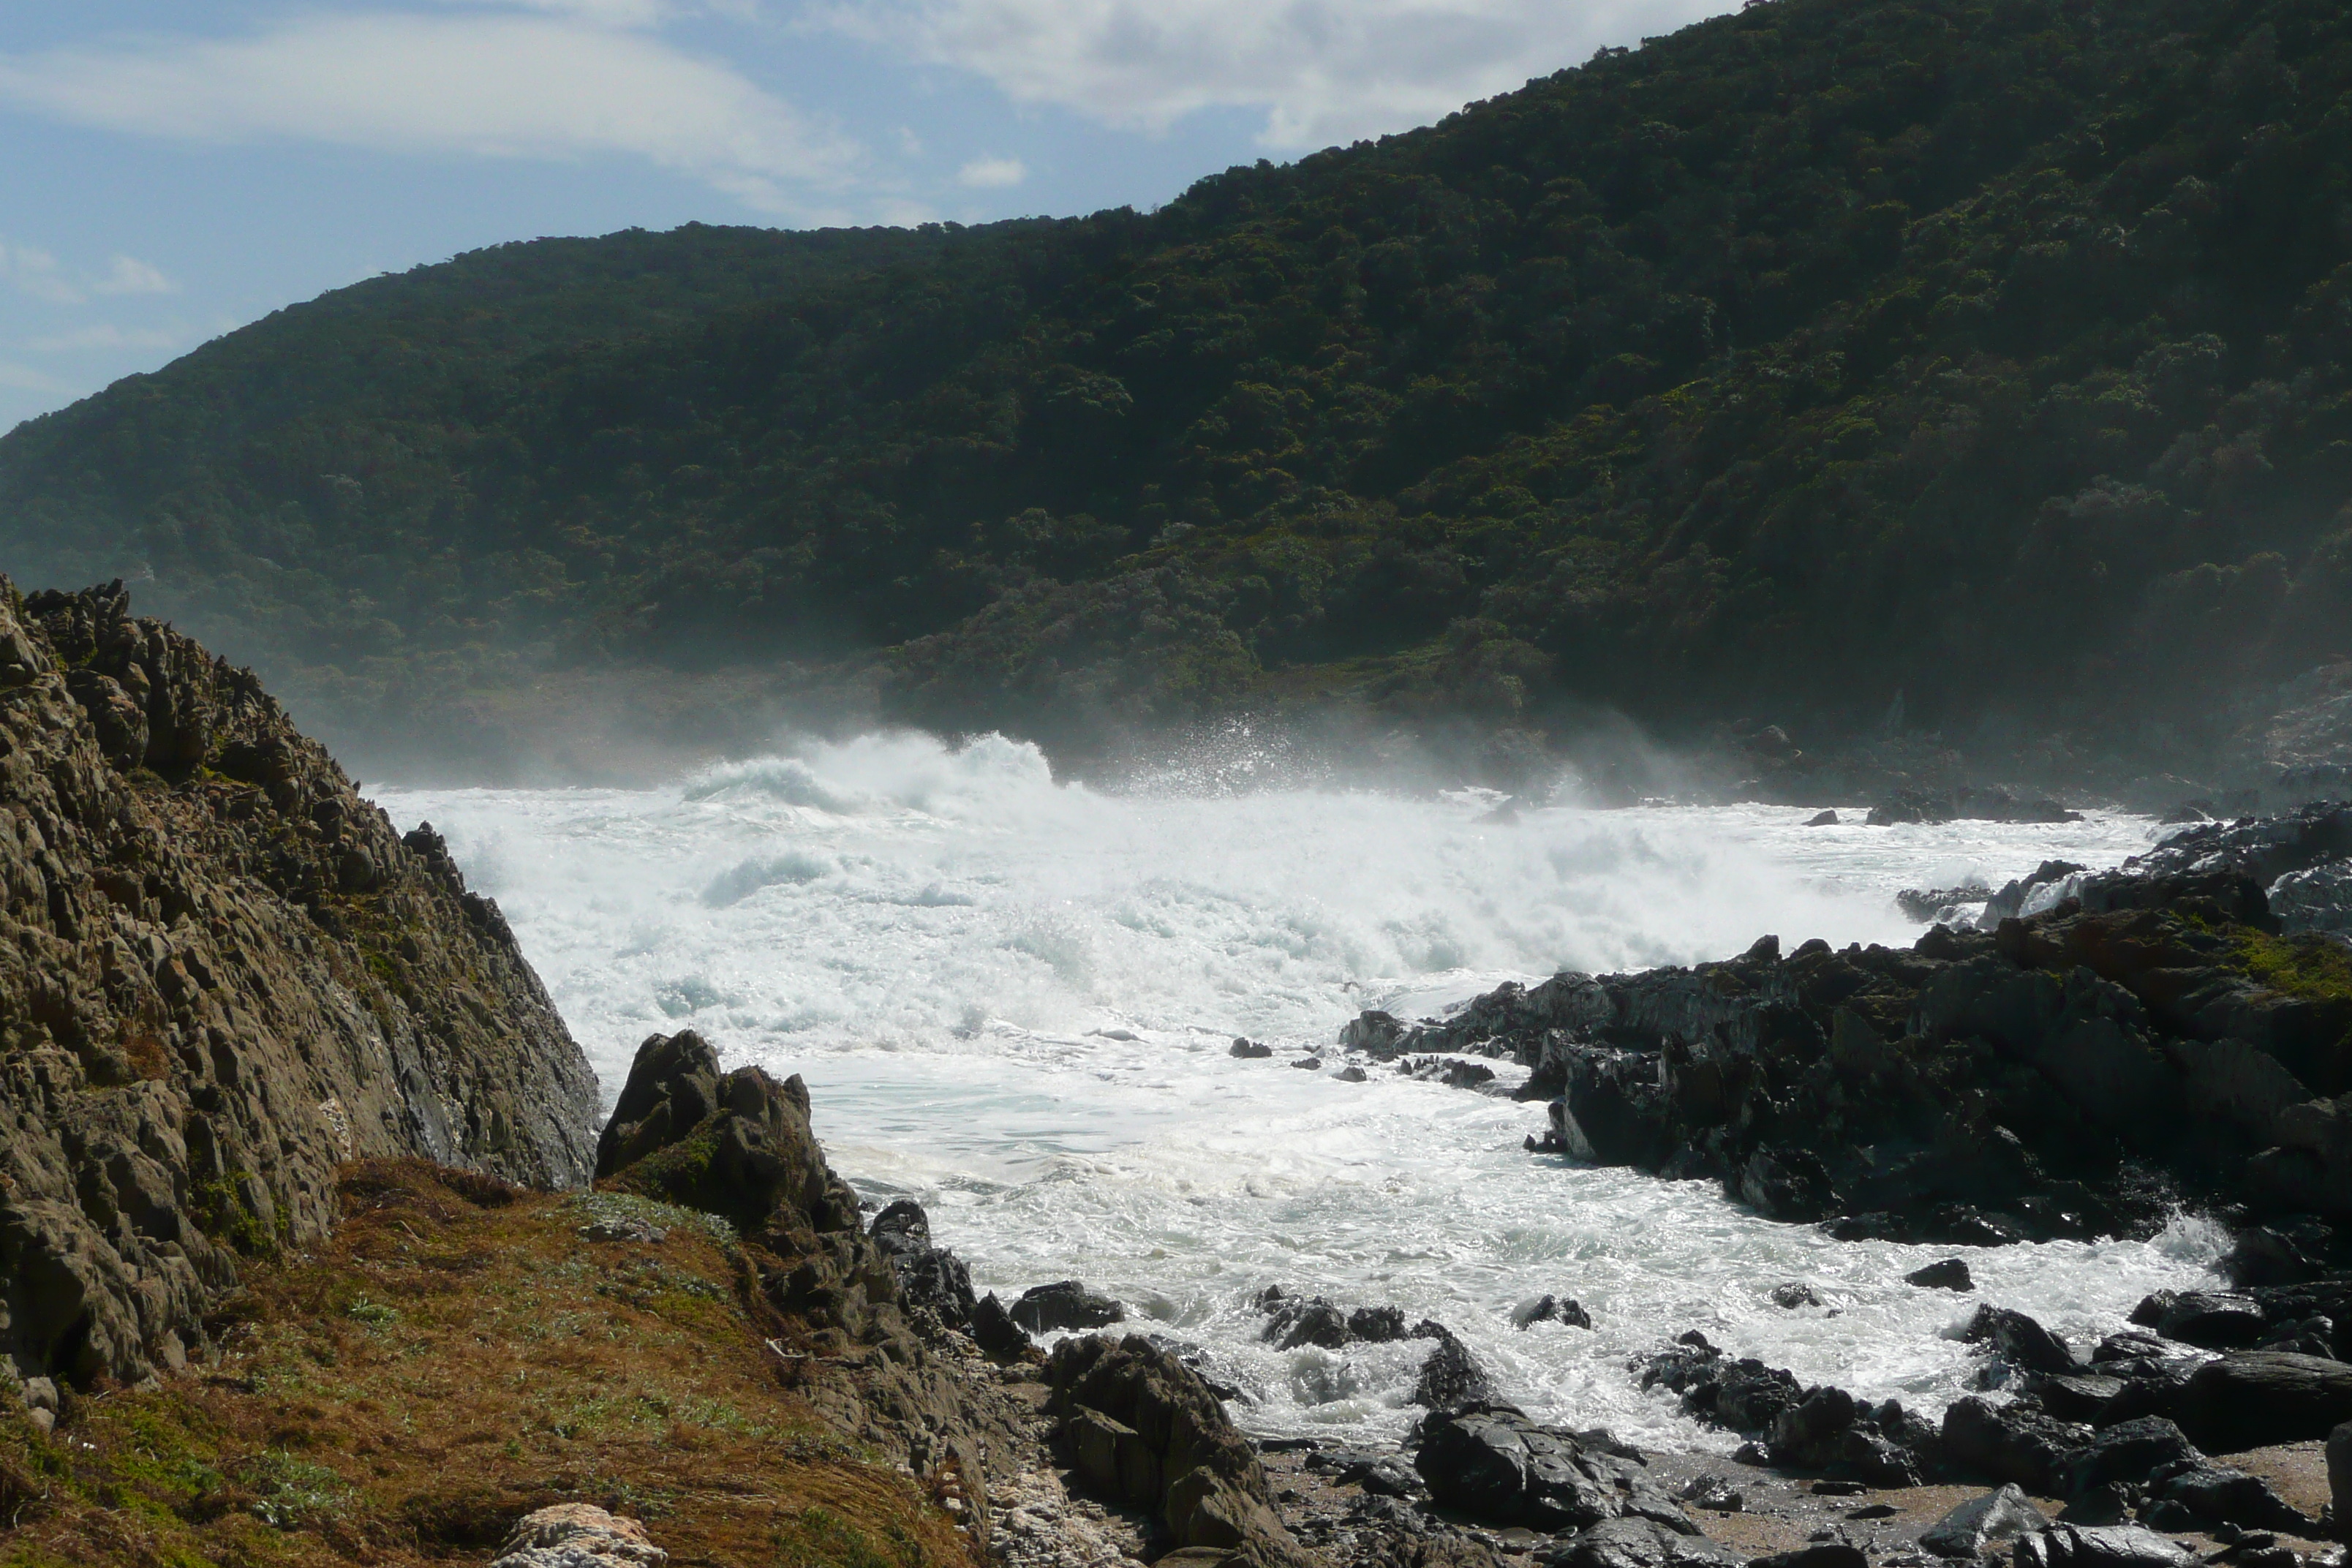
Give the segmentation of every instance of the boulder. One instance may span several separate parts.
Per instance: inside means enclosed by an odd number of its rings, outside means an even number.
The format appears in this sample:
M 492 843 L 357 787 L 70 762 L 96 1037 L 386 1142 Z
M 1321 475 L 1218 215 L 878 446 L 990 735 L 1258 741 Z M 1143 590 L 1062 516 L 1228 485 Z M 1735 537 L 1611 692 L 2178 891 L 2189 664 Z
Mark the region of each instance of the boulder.
M 2157 1311 L 2155 1326 L 2162 1336 L 2202 1348 L 2215 1350 L 2242 1349 L 2255 1345 L 2264 1335 L 2268 1320 L 2262 1307 L 2251 1296 L 2221 1292 L 2190 1291 L 2175 1294 Z
M 2150 1481 L 2143 1519 L 2153 1523 L 2160 1517 L 2153 1510 L 2161 1507 L 2176 1511 L 2189 1528 L 2210 1531 L 2222 1523 L 2253 1531 L 2276 1531 L 2310 1538 L 2319 1532 L 2320 1525 L 2290 1504 L 2261 1478 L 2227 1467 L 2200 1461 L 2167 1471 Z
M 2117 1423 L 2099 1432 L 2074 1459 L 2067 1495 L 2080 1494 L 2110 1483 L 2140 1484 L 2160 1468 L 2200 1462 L 2203 1457 L 2178 1426 L 2161 1416 L 2146 1416 Z
M 1517 1525 L 1546 1531 L 1585 1528 L 1616 1517 L 1618 1510 L 1612 1490 L 1601 1484 L 1582 1461 L 1582 1448 L 1572 1434 L 1539 1426 L 1515 1409 L 1498 1406 L 1436 1415 L 1424 1423 L 1414 1466 L 1435 1500 L 1485 1523 L 1504 1527 Z
M 1031 1342 L 1025 1331 L 1016 1323 L 995 1293 L 992 1292 L 976 1302 L 968 1332 L 984 1352 L 1000 1358 L 1013 1355 L 1028 1348 Z
M 932 1245 L 927 1214 L 913 1199 L 899 1199 L 884 1208 L 869 1226 L 868 1237 L 891 1264 L 899 1283 L 904 1306 L 927 1313 L 944 1328 L 971 1335 L 978 1306 L 966 1265 L 950 1251 Z
M 616 1186 L 725 1217 L 744 1234 L 863 1232 L 856 1198 L 826 1164 L 810 1126 L 807 1089 L 797 1075 L 780 1085 L 756 1065 L 722 1074 L 715 1050 L 698 1034 L 688 1029 L 671 1037 L 653 1036 L 641 1044 L 611 1120 L 598 1143 L 597 1176 Z M 780 1243 L 778 1253 L 801 1250 Z
M 2209 1450 L 2228 1453 L 2263 1445 L 2323 1438 L 2352 1416 L 2352 1364 L 2296 1353 L 2254 1351 L 2226 1354 L 2198 1368 L 2189 1378 L 2181 1401 L 2181 1424 L 2191 1438 Z
M 1073 1337 L 1057 1344 L 1047 1365 L 1048 1411 L 1060 1420 L 1066 1453 L 1087 1485 L 1103 1496 L 1148 1509 L 1160 1519 L 1174 1547 L 1238 1553 L 1244 1561 L 1275 1568 L 1308 1568 L 1309 1559 L 1275 1513 L 1258 1459 L 1203 1383 L 1171 1352 L 1137 1335 L 1115 1341 L 1107 1336 Z
M 1576 1328 L 1590 1330 L 1595 1326 L 1588 1311 L 1574 1299 L 1546 1294 L 1531 1306 L 1514 1315 L 1516 1326 L 1523 1330 L 1537 1322 L 1556 1321 Z
M 1703 1535 L 1685 1534 L 1644 1518 L 1632 1517 L 1607 1521 L 1537 1553 L 1534 1560 L 1549 1568 L 1738 1568 L 1739 1557 Z
M 1261 1305 L 1268 1310 L 1268 1320 L 1260 1337 L 1286 1352 L 1307 1344 L 1332 1350 L 1344 1346 L 1350 1337 L 1347 1314 L 1325 1299 L 1318 1297 L 1307 1299 L 1283 1298 L 1268 1302 L 1261 1298 Z
M 1423 1325 L 1436 1330 L 1435 1334 L 1414 1336 L 1436 1338 L 1438 1343 L 1423 1362 L 1416 1382 L 1412 1402 L 1433 1409 L 1446 1409 L 1489 1400 L 1494 1396 L 1488 1376 L 1471 1352 L 1454 1334 L 1434 1324 Z
M 1098 1328 L 1123 1321 L 1126 1316 L 1122 1303 L 1090 1289 L 1083 1282 L 1073 1279 L 1037 1286 L 1025 1290 L 1008 1310 L 1011 1320 L 1018 1326 L 1035 1333 Z
M 2020 1486 L 2012 1484 L 1955 1507 L 1919 1536 L 1919 1545 L 1937 1556 L 1975 1561 L 1995 1545 L 2042 1530 L 2049 1521 L 2033 1507 Z
M 1775 1305 L 1785 1310 L 1823 1306 L 1824 1302 L 1810 1285 L 1801 1282 L 1790 1282 L 1775 1287 L 1769 1294 Z
M 2061 1523 L 2019 1538 L 2014 1553 L 2015 1568 L 2187 1568 L 2196 1558 L 2188 1549 L 2150 1530 L 2136 1526 L 2086 1527 Z
M 1923 1289 L 1939 1289 L 1960 1292 L 1971 1292 L 1975 1288 L 1971 1274 L 1965 1261 L 1958 1258 L 1949 1258 L 1924 1267 L 1906 1275 L 1906 1282 Z
M 2060 1421 L 2020 1401 L 1999 1406 L 1969 1395 L 1954 1402 L 1945 1412 L 1941 1430 L 1944 1457 L 1958 1472 L 1998 1483 L 2015 1483 L 2033 1496 L 2060 1496 L 2071 1487 L 2074 1466 L 2092 1442 L 2093 1431 L 2085 1426 Z
M 2068 1375 L 2084 1368 L 2063 1341 L 2026 1314 L 2011 1310 L 1986 1305 L 1979 1308 L 1963 1336 L 1969 1343 L 1990 1343 L 2001 1358 L 2021 1371 Z
M 1253 1059 L 1270 1058 L 1273 1054 L 1273 1047 L 1269 1045 L 1250 1040 L 1244 1037 L 1236 1037 L 1233 1042 L 1229 1051 L 1230 1056 L 1236 1058 Z
M 1358 1307 L 1349 1314 L 1347 1324 L 1349 1336 L 1353 1341 L 1371 1343 L 1392 1342 L 1409 1337 L 1402 1310 L 1393 1306 Z

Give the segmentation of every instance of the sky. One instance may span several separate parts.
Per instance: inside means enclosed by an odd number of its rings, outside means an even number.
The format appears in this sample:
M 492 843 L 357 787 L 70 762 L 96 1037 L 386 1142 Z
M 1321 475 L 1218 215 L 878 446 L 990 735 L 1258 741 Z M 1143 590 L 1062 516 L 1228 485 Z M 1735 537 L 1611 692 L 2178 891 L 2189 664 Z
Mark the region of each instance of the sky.
M 801 227 L 1067 215 L 1169 201 L 1203 174 L 1423 125 L 1470 102 L 1729 7 L 1721 0 L 76 0 L 75 5 L 0 5 L 0 430 L 172 360 L 207 340 L 326 290 L 505 240 L 704 222 Z

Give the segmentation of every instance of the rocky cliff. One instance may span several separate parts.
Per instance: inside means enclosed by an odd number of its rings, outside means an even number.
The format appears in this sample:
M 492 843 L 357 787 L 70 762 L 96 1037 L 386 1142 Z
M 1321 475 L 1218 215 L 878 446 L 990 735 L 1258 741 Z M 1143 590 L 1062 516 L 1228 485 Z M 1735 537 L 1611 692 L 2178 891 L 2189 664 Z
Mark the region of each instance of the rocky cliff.
M 255 680 L 160 622 L 132 618 L 123 587 L 23 596 L 0 578 L 0 1349 L 22 1375 L 135 1381 L 207 1345 L 205 1314 L 237 1284 L 239 1258 L 315 1244 L 334 1219 L 332 1168 L 355 1158 L 413 1154 L 538 1185 L 579 1185 L 591 1175 L 596 1081 L 491 901 L 471 893 L 429 826 L 403 837 Z

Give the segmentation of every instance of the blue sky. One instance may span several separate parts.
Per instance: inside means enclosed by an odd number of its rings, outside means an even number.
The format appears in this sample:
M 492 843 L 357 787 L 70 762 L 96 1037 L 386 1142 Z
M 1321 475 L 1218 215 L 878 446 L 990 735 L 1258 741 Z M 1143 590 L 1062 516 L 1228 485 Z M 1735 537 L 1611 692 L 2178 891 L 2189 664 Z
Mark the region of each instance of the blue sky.
M 178 356 L 204 341 L 327 289 L 502 240 L 706 222 L 803 226 L 1068 214 L 1168 200 L 1205 172 L 1423 124 L 1468 101 L 1728 7 L 1719 0 L 78 0 L 74 5 L 10 6 L 0 19 L 0 122 L 12 155 L 0 164 L 0 429 Z

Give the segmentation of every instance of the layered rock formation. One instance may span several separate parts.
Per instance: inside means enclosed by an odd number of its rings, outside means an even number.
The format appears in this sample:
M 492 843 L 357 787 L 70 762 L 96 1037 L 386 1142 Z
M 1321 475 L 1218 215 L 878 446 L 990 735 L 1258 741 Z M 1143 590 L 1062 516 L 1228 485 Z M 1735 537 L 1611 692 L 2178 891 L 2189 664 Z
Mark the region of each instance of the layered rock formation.
M 776 1350 L 793 1372 L 787 1384 L 844 1431 L 923 1474 L 954 1474 L 984 1510 L 989 1486 L 1019 1469 L 1020 1420 L 989 1390 L 975 1384 L 965 1363 L 974 1330 L 1008 1335 L 999 1351 L 1026 1348 L 1025 1336 L 1000 1317 L 981 1321 L 961 1262 L 929 1244 L 928 1220 L 913 1203 L 894 1205 L 867 1230 L 854 1193 L 828 1165 L 812 1128 L 808 1090 L 796 1074 L 780 1083 L 755 1065 L 725 1071 L 709 1044 L 691 1030 L 645 1040 L 597 1149 L 598 1184 L 724 1215 L 741 1237 L 749 1286 L 775 1315 Z
M 1444 1025 L 1408 1028 L 1384 1015 L 1366 1015 L 1343 1032 L 1342 1044 L 1385 1056 L 1433 1048 L 1510 1055 L 1533 1070 L 1528 1092 L 1557 1094 L 1544 1146 L 1580 1159 L 1720 1180 L 1731 1195 L 1779 1219 L 1832 1222 L 1839 1235 L 1969 1243 L 2149 1231 L 2181 1194 L 2242 1202 L 2282 1235 L 2321 1235 L 2352 1211 L 2352 954 L 2329 932 L 2282 932 L 2268 889 L 2335 865 L 2352 848 L 2352 807 L 2330 806 L 2261 823 L 2197 829 L 2120 872 L 2069 877 L 2044 910 L 1984 932 L 1937 927 L 1907 950 L 1807 942 L 1784 956 L 1773 937 L 1728 962 L 1611 977 L 1565 973 L 1533 988 L 1501 987 Z
M 471 893 L 429 826 L 403 837 L 246 671 L 227 666 L 163 624 L 132 617 L 122 587 L 22 597 L 0 578 L 0 1350 L 22 1375 L 134 1381 L 204 1348 L 205 1312 L 236 1284 L 238 1258 L 314 1242 L 333 1220 L 331 1169 L 354 1157 L 415 1155 L 537 1185 L 575 1185 L 589 1177 L 596 1081 L 491 901 Z

